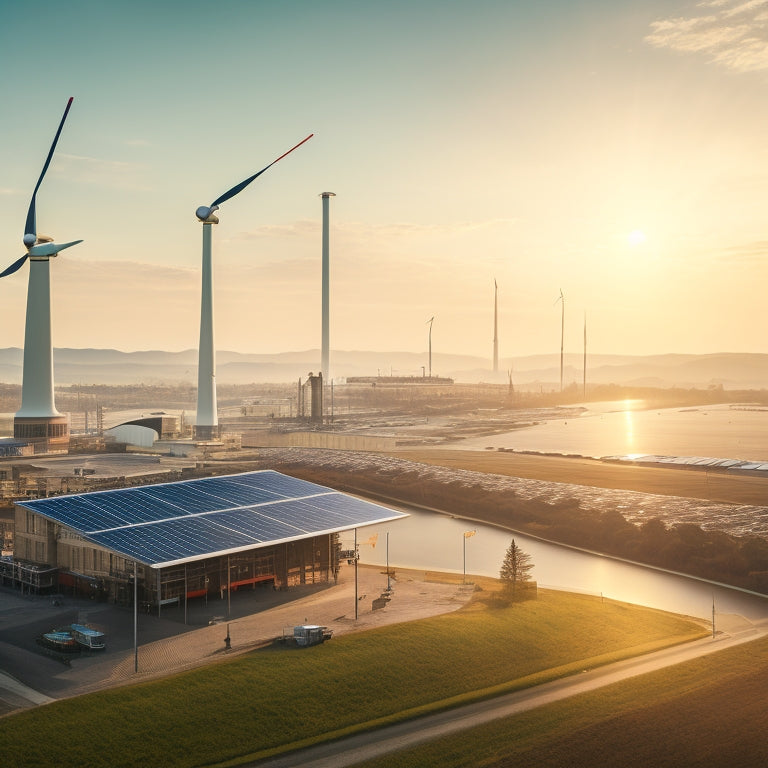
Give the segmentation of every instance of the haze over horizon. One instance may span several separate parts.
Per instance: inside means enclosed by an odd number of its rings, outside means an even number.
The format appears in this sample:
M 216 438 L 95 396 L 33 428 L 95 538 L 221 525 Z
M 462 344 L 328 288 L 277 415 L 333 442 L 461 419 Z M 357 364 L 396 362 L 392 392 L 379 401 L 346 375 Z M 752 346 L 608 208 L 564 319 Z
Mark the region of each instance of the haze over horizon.
M 433 351 L 492 358 L 494 279 L 499 285 L 499 357 L 505 359 L 559 351 L 561 288 L 566 300 L 565 352 L 580 352 L 586 312 L 590 353 L 633 355 L 766 351 L 761 313 L 768 272 L 766 97 L 768 90 L 768 1 L 522 2 L 392 2 L 383 7 L 338 0 L 322 4 L 299 0 L 288 7 L 264 2 L 170 3 L 41 2 L 6 5 L 0 38 L 4 59 L 17 73 L 1 83 L 0 271 L 23 254 L 23 225 L 32 190 L 68 96 L 76 97 L 50 170 L 37 198 L 38 229 L 60 241 L 85 239 L 52 261 L 53 341 L 56 348 L 184 351 L 198 347 L 201 231 L 194 212 L 313 132 L 316 136 L 221 207 L 213 236 L 217 349 L 259 354 L 318 348 L 320 340 L 321 191 L 335 191 L 331 204 L 331 349 L 425 351 L 433 315 Z M 28 265 L 0 282 L 0 303 L 4 311 L 0 348 L 23 346 Z

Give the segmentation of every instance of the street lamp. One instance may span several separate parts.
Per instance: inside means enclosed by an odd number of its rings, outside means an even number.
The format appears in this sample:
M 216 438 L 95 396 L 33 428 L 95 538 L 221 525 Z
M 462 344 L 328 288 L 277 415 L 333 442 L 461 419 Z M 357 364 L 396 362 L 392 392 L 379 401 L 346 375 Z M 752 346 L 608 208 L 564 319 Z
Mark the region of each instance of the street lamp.
M 134 663 L 134 673 L 138 673 L 138 606 L 137 602 L 138 590 L 137 567 L 137 561 L 133 560 L 134 571 L 133 575 L 134 587 Z
M 470 531 L 465 531 L 463 534 L 463 583 L 466 584 L 466 543 L 467 539 L 475 535 L 477 530 L 472 530 Z
M 386 533 L 386 560 L 387 582 L 387 592 L 389 593 L 391 590 L 390 569 L 389 566 L 389 530 Z

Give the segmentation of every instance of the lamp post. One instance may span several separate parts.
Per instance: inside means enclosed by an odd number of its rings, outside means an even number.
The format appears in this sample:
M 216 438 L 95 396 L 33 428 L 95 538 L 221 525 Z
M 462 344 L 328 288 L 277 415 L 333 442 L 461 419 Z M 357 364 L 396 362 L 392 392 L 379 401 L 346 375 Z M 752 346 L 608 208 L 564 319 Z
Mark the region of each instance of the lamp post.
M 467 539 L 475 535 L 477 530 L 472 530 L 470 531 L 465 531 L 463 535 L 463 583 L 466 584 L 466 543 Z
M 138 673 L 138 609 L 137 598 L 138 592 L 137 583 L 137 561 L 134 560 L 134 620 L 134 672 Z
M 389 563 L 389 531 L 387 531 L 386 536 L 386 560 L 387 582 L 387 591 L 390 592 L 391 590 L 390 572 Z

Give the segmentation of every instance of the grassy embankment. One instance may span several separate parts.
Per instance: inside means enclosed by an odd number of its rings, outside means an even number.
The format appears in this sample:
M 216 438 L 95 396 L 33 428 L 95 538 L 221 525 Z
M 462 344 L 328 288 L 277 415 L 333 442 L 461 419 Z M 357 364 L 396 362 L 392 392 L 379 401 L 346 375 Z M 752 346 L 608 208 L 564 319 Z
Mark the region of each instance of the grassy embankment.
M 732 765 L 741 768 L 761 768 L 768 764 L 768 746 L 762 725 L 768 700 L 768 667 L 760 661 L 768 656 L 768 638 L 632 679 L 596 691 L 503 719 L 411 749 L 360 764 L 360 768 L 463 768 L 470 765 L 476 768 L 590 768 L 620 764 L 624 768 L 691 768 L 695 766 Z
M 143 765 L 184 766 L 231 765 L 284 750 L 528 686 L 707 634 L 701 626 L 669 614 L 591 597 L 545 591 L 535 600 L 496 610 L 478 599 L 464 610 L 430 619 L 348 635 L 311 649 L 264 648 L 244 656 L 165 679 L 64 700 L 13 715 L 0 721 L 0 752 L 4 768 L 58 765 L 97 768 Z

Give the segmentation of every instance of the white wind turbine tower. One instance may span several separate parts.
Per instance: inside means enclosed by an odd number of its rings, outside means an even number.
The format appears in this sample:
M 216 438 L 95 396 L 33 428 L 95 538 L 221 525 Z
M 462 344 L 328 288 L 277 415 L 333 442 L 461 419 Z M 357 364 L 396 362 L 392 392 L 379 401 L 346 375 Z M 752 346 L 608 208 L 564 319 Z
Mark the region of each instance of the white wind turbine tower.
M 585 400 L 587 388 L 586 382 L 587 372 L 587 331 L 586 310 L 584 316 L 583 345 L 583 394 Z
M 22 404 L 14 419 L 14 437 L 34 443 L 36 453 L 67 452 L 69 443 L 68 418 L 56 410 L 54 401 L 53 358 L 51 331 L 50 283 L 49 260 L 63 250 L 81 242 L 81 239 L 57 245 L 51 237 L 37 234 L 36 213 L 36 196 L 49 166 L 73 100 L 72 96 L 68 101 L 42 170 L 33 192 L 25 224 L 23 240 L 27 253 L 0 273 L 0 278 L 13 274 L 21 268 L 26 260 L 30 260 L 25 327 L 23 364 Z
M 560 288 L 560 296 L 556 299 L 555 304 L 559 301 L 561 302 L 561 333 L 560 356 L 560 390 L 562 393 L 563 387 L 563 377 L 564 355 L 563 351 L 564 349 L 564 314 L 565 302 L 562 290 Z
M 329 251 L 329 198 L 336 195 L 332 192 L 321 192 L 322 204 L 322 295 L 321 320 L 321 371 L 324 383 L 328 380 L 329 372 L 329 359 L 330 353 L 329 330 L 330 323 L 329 318 L 330 295 L 329 284 L 330 280 Z
M 498 290 L 496 281 L 494 278 L 494 326 L 493 349 L 493 373 L 498 375 L 498 313 L 497 298 Z
M 210 206 L 202 206 L 197 209 L 196 216 L 203 225 L 201 312 L 199 352 L 197 412 L 195 430 L 195 438 L 201 440 L 215 439 L 219 437 L 215 372 L 215 353 L 213 311 L 213 283 L 211 250 L 212 232 L 211 226 L 219 221 L 215 214 L 220 204 L 232 198 L 273 165 L 310 139 L 314 135 L 312 133 L 260 171 L 241 182 L 216 199 Z
M 432 375 L 432 327 L 434 319 L 434 316 L 425 323 L 429 325 L 428 348 L 429 378 L 431 379 Z

